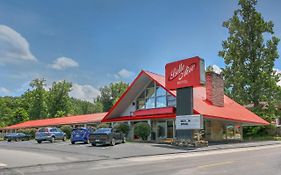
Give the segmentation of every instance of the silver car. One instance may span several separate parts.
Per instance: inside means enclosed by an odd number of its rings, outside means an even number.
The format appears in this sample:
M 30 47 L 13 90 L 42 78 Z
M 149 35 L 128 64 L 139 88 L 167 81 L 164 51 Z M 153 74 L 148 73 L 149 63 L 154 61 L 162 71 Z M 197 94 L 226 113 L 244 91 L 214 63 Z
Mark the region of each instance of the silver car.
M 35 139 L 38 143 L 42 143 L 42 141 L 50 141 L 52 143 L 56 140 L 60 140 L 65 141 L 66 139 L 66 135 L 61 129 L 54 127 L 45 127 L 47 128 L 42 128 L 38 129 L 38 130 L 35 135 Z

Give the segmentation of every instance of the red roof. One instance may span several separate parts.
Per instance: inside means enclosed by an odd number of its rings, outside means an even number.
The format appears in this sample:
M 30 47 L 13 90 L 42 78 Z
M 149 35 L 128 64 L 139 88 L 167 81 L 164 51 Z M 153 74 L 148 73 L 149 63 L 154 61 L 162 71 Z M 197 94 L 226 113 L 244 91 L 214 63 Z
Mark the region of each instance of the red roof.
M 64 125 L 89 123 L 100 122 L 102 122 L 101 121 L 107 113 L 96 113 L 94 114 L 89 114 L 73 116 L 57 118 L 53 118 L 38 120 L 32 120 L 21 123 L 3 128 L 1 128 L 5 130 L 10 129 L 31 128 L 41 127 L 50 126 Z
M 198 87 L 194 87 L 193 91 L 194 101 L 194 113 L 198 114 L 202 114 L 204 117 L 228 120 L 245 123 L 252 124 L 265 125 L 269 123 L 258 116 L 233 100 L 226 96 L 224 96 L 224 107 L 215 106 L 210 103 L 206 100 L 206 89 L 203 85 Z M 144 116 L 123 116 L 116 118 L 111 118 L 113 119 L 108 118 L 109 115 L 114 109 L 131 88 L 135 82 L 137 82 L 141 75 L 145 74 L 173 95 L 176 96 L 176 91 L 172 91 L 166 88 L 165 83 L 165 77 L 161 75 L 146 71 L 142 71 L 137 77 L 118 101 L 108 113 L 103 120 L 105 122 L 118 121 L 134 119 L 134 120 L 141 119 L 155 118 L 155 117 L 159 118 L 160 116 L 156 115 Z M 175 117 L 175 114 L 167 116 L 163 115 L 162 118 L 171 118 Z

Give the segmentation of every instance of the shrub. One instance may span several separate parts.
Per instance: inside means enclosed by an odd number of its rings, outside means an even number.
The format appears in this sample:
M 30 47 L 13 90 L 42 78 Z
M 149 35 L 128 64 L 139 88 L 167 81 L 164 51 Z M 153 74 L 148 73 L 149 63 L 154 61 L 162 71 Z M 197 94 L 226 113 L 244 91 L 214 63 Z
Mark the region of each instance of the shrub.
M 134 134 L 137 136 L 141 137 L 143 141 L 144 140 L 147 140 L 147 138 L 150 134 L 151 130 L 151 128 L 149 124 L 144 122 L 140 122 L 140 123 L 135 124 L 134 130 Z
M 30 129 L 20 129 L 16 132 L 20 133 L 19 132 L 30 135 L 32 137 L 30 138 L 35 138 L 35 134 L 37 130 L 38 129 L 32 128 L 28 128 Z
M 119 123 L 114 126 L 114 127 L 118 132 L 122 132 L 123 133 L 127 136 L 128 132 L 129 132 L 129 128 L 128 124 L 124 123 Z
M 71 137 L 71 133 L 73 128 L 69 125 L 63 125 L 65 126 L 61 126 L 60 129 L 64 132 L 65 132 L 68 139 Z
M 109 128 L 110 127 L 109 124 L 105 123 L 100 123 L 97 127 L 97 129 L 102 128 Z

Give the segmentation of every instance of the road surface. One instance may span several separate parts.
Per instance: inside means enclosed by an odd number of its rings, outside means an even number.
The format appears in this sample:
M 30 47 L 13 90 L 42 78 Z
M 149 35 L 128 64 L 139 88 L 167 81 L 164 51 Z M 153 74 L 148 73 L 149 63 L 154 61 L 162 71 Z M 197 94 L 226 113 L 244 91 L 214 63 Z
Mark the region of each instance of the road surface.
M 281 175 L 281 145 L 272 145 L 269 146 L 245 148 L 241 148 L 222 150 L 218 150 L 198 152 L 178 153 L 174 154 L 150 156 L 123 158 L 116 158 L 72 163 L 63 159 L 54 160 L 58 163 L 46 165 L 40 165 L 9 170 L 12 174 L 19 174 L 54 175 L 52 174 L 61 175 L 75 175 L 79 174 L 88 175 L 92 174 L 105 175 L 119 174 L 126 175 L 141 175 L 139 174 L 148 175 L 185 175 L 189 174 L 194 175 L 236 175 L 243 174 L 252 175 L 250 174 L 259 175 Z M 0 169 L 0 175 L 8 172 L 9 171 L 4 169 L 2 173 Z M 57 156 L 51 156 L 50 159 L 55 159 Z

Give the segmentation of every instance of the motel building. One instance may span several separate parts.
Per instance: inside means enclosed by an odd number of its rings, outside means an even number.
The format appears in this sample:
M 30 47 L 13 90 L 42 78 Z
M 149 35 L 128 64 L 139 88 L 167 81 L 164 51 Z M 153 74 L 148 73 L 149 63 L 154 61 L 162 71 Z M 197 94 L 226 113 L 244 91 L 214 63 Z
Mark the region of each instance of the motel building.
M 160 142 L 167 140 L 176 138 L 176 129 L 177 91 L 174 89 L 167 88 L 165 76 L 142 70 L 128 88 L 112 108 L 106 113 L 95 114 L 98 118 L 91 121 L 109 123 L 113 125 L 120 122 L 129 124 L 130 130 L 128 137 L 129 140 L 139 140 L 134 133 L 134 125 L 139 122 L 147 122 L 152 128 L 151 133 L 148 139 L 151 141 Z M 213 72 L 204 72 L 206 82 L 192 87 L 193 94 L 193 98 L 191 101 L 192 110 L 193 114 L 199 114 L 203 117 L 202 128 L 204 131 L 204 139 L 210 141 L 218 141 L 241 140 L 243 139 L 243 126 L 267 125 L 269 123 L 247 109 L 230 98 L 224 95 L 224 83 L 221 76 Z M 64 124 L 68 124 L 68 117 L 63 117 Z M 28 128 L 28 123 L 26 124 L 22 123 L 17 125 L 22 125 Z M 10 126 L 5 129 L 17 128 L 16 127 Z M 37 125 L 43 126 L 38 120 Z M 192 130 L 193 134 L 199 130 Z M 91 120 L 84 122 L 89 124 Z M 76 122 L 72 122 L 72 124 L 80 124 Z M 83 120 L 80 116 L 78 120 Z

